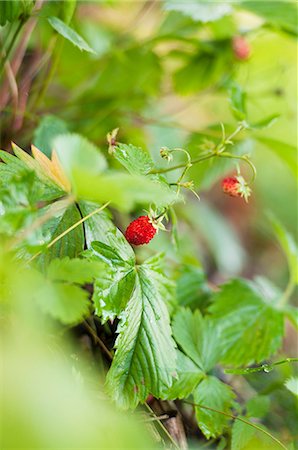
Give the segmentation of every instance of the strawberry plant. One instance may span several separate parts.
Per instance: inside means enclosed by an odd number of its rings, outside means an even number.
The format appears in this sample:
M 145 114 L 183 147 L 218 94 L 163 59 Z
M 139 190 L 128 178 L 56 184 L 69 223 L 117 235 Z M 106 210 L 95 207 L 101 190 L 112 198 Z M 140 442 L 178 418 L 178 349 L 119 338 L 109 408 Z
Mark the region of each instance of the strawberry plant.
M 297 246 L 294 239 L 295 211 L 287 206 L 296 174 L 292 129 L 291 77 L 265 57 L 288 44 L 290 50 L 281 57 L 288 68 L 297 27 L 293 2 L 266 7 L 265 2 L 240 2 L 223 4 L 175 2 L 49 2 L 25 0 L 0 2 L 1 83 L 0 220 L 0 278 L 4 392 L 3 448 L 212 448 L 233 450 L 295 448 L 297 411 L 297 310 L 294 297 L 297 281 Z M 126 22 L 133 12 L 133 30 Z M 267 72 L 268 83 L 264 85 L 262 71 Z M 280 76 L 289 82 L 280 87 Z

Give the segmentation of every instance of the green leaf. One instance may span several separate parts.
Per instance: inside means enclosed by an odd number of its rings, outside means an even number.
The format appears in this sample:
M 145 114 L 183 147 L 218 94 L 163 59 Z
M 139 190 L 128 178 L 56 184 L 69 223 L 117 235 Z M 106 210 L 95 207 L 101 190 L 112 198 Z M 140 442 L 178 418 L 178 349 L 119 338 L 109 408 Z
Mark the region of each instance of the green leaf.
M 94 285 L 94 291 L 92 299 L 95 307 L 95 313 L 100 317 L 103 324 L 108 320 L 114 321 L 115 317 L 120 315 L 125 308 L 131 296 L 135 286 L 136 274 L 134 260 L 124 261 L 115 250 L 115 249 L 108 245 L 94 240 L 91 245 L 91 250 L 86 254 L 93 260 L 98 259 L 104 263 L 105 268 L 96 279 Z
M 125 261 L 135 261 L 135 255 L 131 247 L 124 236 L 118 228 L 116 227 L 111 219 L 111 214 L 106 208 L 94 215 L 84 222 L 84 226 L 86 243 L 87 248 L 90 248 L 93 241 L 99 241 L 103 244 L 110 246 L 119 257 Z M 91 202 L 81 201 L 79 204 L 79 208 L 83 217 L 85 217 L 99 207 L 99 205 Z
M 124 261 L 120 256 L 116 250 L 112 247 L 108 245 L 98 241 L 94 241 L 91 243 L 91 247 L 93 251 L 96 255 L 97 256 L 105 262 L 111 265 L 116 264 L 120 264 L 121 266 L 124 262 Z
M 282 312 L 274 309 L 268 304 L 264 302 L 258 291 L 256 291 L 253 284 L 240 279 L 235 279 L 222 286 L 221 291 L 213 297 L 213 303 L 209 309 L 210 312 L 217 325 L 219 333 L 219 340 L 221 344 L 221 361 L 226 364 L 230 364 L 234 366 L 244 365 L 248 365 L 256 362 L 260 362 L 274 354 L 281 346 L 283 334 L 283 316 Z
M 255 429 L 251 426 L 244 423 L 239 420 L 235 420 L 232 426 L 232 431 L 231 450 L 240 450 L 244 448 L 247 448 L 247 445 L 251 439 L 252 439 L 255 434 Z
M 71 283 L 76 283 L 80 284 L 91 283 L 95 278 L 100 276 L 104 269 L 104 264 L 97 261 L 89 261 L 81 259 L 75 258 L 71 259 L 68 257 L 60 259 L 55 259 L 51 261 L 47 269 L 47 278 L 48 278 L 54 281 L 63 281 Z
M 255 123 L 248 123 L 250 129 L 255 130 L 261 130 L 267 128 L 268 128 L 275 123 L 280 116 L 275 114 L 273 114 Z
M 295 146 L 289 144 L 278 140 L 265 137 L 261 136 L 255 136 L 255 139 L 262 144 L 263 144 L 270 150 L 279 157 L 282 162 L 292 171 L 293 175 L 297 178 L 297 171 L 298 167 L 297 163 L 296 150 Z
M 13 185 L 23 184 L 24 190 L 28 190 L 28 183 L 24 182 L 25 179 L 30 180 L 30 185 L 32 181 L 31 177 L 34 172 L 34 185 L 32 189 L 30 187 L 31 197 L 31 201 L 32 203 L 40 201 L 50 201 L 56 199 L 65 195 L 65 192 L 61 189 L 48 178 L 41 176 L 41 174 L 27 163 L 16 156 L 12 155 L 7 152 L 0 150 L 0 157 L 4 163 L 0 163 L 0 189 Z M 33 161 L 33 160 L 28 154 L 28 158 Z
M 177 279 L 177 289 L 176 293 L 177 297 L 177 303 L 182 306 L 198 307 L 207 300 L 210 294 L 210 290 L 207 283 L 205 275 L 201 267 L 194 265 L 190 264 L 186 264 L 181 266 L 179 271 L 179 275 Z
M 94 292 L 92 298 L 95 308 L 95 313 L 101 318 L 101 322 L 105 324 L 108 320 L 113 321 L 116 316 L 120 316 L 132 295 L 135 286 L 136 278 L 136 273 L 134 269 L 126 264 L 118 267 L 106 267 L 104 272 L 97 278 L 94 284 Z
M 194 390 L 205 374 L 193 363 L 191 359 L 178 350 L 177 351 L 177 377 L 174 381 L 166 396 L 167 400 L 171 400 L 187 398 Z
M 298 266 L 297 262 L 298 254 L 298 249 L 296 244 L 292 236 L 284 229 L 279 221 L 271 215 L 270 217 L 270 221 L 276 236 L 284 252 L 287 259 L 290 275 L 290 281 L 292 285 L 298 284 Z
M 44 312 L 66 325 L 79 323 L 89 314 L 90 302 L 88 298 L 88 292 L 74 285 L 59 283 L 54 283 L 46 282 L 44 287 L 37 291 L 36 295 L 38 296 L 38 304 Z
M 193 312 L 189 309 L 180 309 L 173 318 L 173 334 L 177 342 L 187 355 L 198 365 L 200 369 L 207 373 L 211 369 L 212 369 L 221 356 L 220 339 L 218 332 L 212 321 L 207 318 L 203 318 L 199 310 Z
M 286 379 L 285 385 L 288 390 L 294 395 L 297 397 L 298 397 L 298 377 L 292 377 L 287 380 Z
M 148 153 L 141 148 L 130 145 L 119 143 L 114 149 L 113 155 L 131 174 L 144 175 L 148 174 L 150 170 L 154 169 L 154 165 L 153 161 Z
M 230 99 L 230 103 L 233 114 L 236 119 L 240 121 L 246 119 L 246 113 L 247 115 L 246 106 L 246 94 L 243 90 L 241 86 L 235 82 L 233 82 L 230 86 L 229 91 Z
M 84 235 L 82 226 L 77 226 L 60 239 L 48 249 L 41 254 L 38 258 L 39 267 L 45 268 L 53 258 L 62 258 L 66 256 L 73 258 L 79 255 L 84 250 Z M 75 205 L 70 205 L 65 209 L 60 210 L 55 216 L 51 218 L 40 228 L 45 242 L 50 242 L 81 219 L 80 213 Z M 40 210 L 40 214 L 46 214 L 49 208 L 48 206 Z
M 34 5 L 34 1 L 30 0 L 20 0 L 22 1 L 14 0 L 6 0 L 0 2 L 0 26 L 4 26 L 8 22 L 13 22 L 17 20 L 21 15 L 26 16 L 30 15 L 30 13 Z
M 161 274 L 154 269 L 157 263 L 154 259 L 146 262 L 137 269 L 135 284 L 131 297 L 124 312 L 121 316 L 118 328 L 118 335 L 115 346 L 117 350 L 107 377 L 106 383 L 108 392 L 120 408 L 135 408 L 139 401 L 144 402 L 150 393 L 158 398 L 163 398 L 172 383 L 176 368 L 176 358 L 175 345 L 172 338 L 168 312 L 164 300 L 164 293 L 172 285 L 166 281 L 166 277 L 161 278 Z
M 298 328 L 298 308 L 291 305 L 287 305 L 284 309 L 285 314 L 295 327 L 297 330 Z
M 71 179 L 73 175 L 73 172 L 78 170 L 87 171 L 90 175 L 90 176 L 99 174 L 107 168 L 107 164 L 105 158 L 97 147 L 92 143 L 82 136 L 72 133 L 56 136 L 53 140 L 53 146 L 66 173 Z
M 48 21 L 53 28 L 61 35 L 66 39 L 71 42 L 74 46 L 78 47 L 81 51 L 84 51 L 95 54 L 95 52 L 88 44 L 77 32 L 67 25 L 62 21 L 56 17 L 50 17 L 49 16 Z
M 194 392 L 194 401 L 196 404 L 212 408 L 222 412 L 229 413 L 231 409 L 235 395 L 230 387 L 222 382 L 217 378 L 213 376 L 208 376 L 200 383 Z M 208 440 L 210 438 L 215 438 L 222 434 L 224 429 L 227 424 L 229 419 L 220 413 L 215 412 L 196 406 L 195 408 L 198 425 L 202 432 Z
M 188 2 L 186 3 L 180 0 L 167 0 L 164 5 L 164 9 L 168 11 L 175 11 L 180 12 L 185 15 L 192 18 L 193 20 L 205 23 L 215 21 L 228 14 L 232 13 L 232 6 L 226 3 L 222 4 L 218 3 L 214 4 L 210 3 L 196 2 Z
M 73 174 L 75 193 L 82 200 L 87 200 L 101 203 L 109 201 L 123 211 L 130 211 L 137 205 L 154 204 L 158 207 L 163 207 L 178 200 L 176 192 L 168 187 L 168 185 L 152 181 L 144 177 L 135 175 L 135 176 L 119 172 L 110 172 L 96 176 L 87 171 L 80 169 Z
M 253 397 L 247 401 L 246 405 L 247 415 L 248 417 L 261 418 L 265 416 L 266 416 L 270 409 L 270 400 L 269 396 L 260 395 Z
M 65 122 L 57 117 L 53 115 L 44 115 L 34 133 L 34 137 L 33 142 L 35 146 L 49 157 L 50 157 L 53 149 L 53 139 L 59 135 L 67 133 L 68 130 Z
M 240 7 L 248 10 L 264 18 L 266 22 L 291 33 L 297 34 L 297 7 L 294 2 L 284 1 L 274 1 L 274 8 L 270 2 L 256 1 L 248 0 L 250 1 L 242 1 L 239 5 Z

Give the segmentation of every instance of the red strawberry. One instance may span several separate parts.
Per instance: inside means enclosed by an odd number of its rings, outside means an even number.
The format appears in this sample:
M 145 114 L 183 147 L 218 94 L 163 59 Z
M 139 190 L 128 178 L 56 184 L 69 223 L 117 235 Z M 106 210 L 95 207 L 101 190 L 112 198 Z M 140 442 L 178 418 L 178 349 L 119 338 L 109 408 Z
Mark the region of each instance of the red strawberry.
M 149 217 L 150 216 L 141 216 L 136 219 L 130 223 L 126 230 L 125 235 L 126 238 L 129 243 L 135 245 L 139 245 L 148 244 L 155 235 L 157 231 Z
M 240 176 L 234 177 L 227 177 L 223 179 L 222 184 L 222 188 L 224 193 L 233 197 L 243 197 L 247 203 L 249 197 L 251 193 L 251 189 L 250 188 L 243 178 L 243 177 L 239 175 Z
M 232 45 L 234 55 L 237 59 L 242 60 L 247 60 L 249 57 L 251 52 L 249 43 L 247 41 L 243 36 L 236 36 L 233 38 Z
M 236 177 L 226 177 L 222 182 L 222 186 L 223 192 L 233 197 L 238 197 L 240 196 L 239 189 L 239 183 Z

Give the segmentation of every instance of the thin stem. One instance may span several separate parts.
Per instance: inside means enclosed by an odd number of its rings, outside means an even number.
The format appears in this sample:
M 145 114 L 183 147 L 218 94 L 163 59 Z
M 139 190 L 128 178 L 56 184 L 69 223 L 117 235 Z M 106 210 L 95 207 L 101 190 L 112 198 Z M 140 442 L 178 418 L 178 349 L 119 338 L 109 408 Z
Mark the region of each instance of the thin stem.
M 223 153 L 220 153 L 216 156 L 222 157 L 234 159 L 239 160 L 241 160 L 247 163 L 250 167 L 252 171 L 252 175 L 251 179 L 248 184 L 252 184 L 256 177 L 256 169 L 254 165 L 250 160 L 250 159 L 245 156 L 240 156 L 225 152 L 221 152 Z
M 182 163 L 175 166 L 170 167 L 166 168 L 155 169 L 147 173 L 150 174 L 157 174 L 169 172 L 180 168 L 184 168 L 185 167 L 185 163 Z M 205 156 L 192 160 L 191 163 L 193 165 L 200 162 L 211 158 L 217 155 L 213 154 L 215 153 L 211 153 Z
M 111 361 L 113 360 L 113 356 L 112 352 L 108 349 L 104 343 L 99 337 L 88 323 L 87 321 L 84 321 L 84 325 L 88 331 L 89 331 L 93 338 L 96 343 L 100 346 L 103 351 L 108 357 Z
M 298 358 L 288 358 L 269 364 L 263 364 L 260 366 L 250 368 L 236 369 L 225 369 L 224 372 L 226 373 L 243 375 L 258 372 L 265 371 L 266 373 L 266 369 L 268 371 L 272 370 L 274 366 L 276 366 L 287 363 L 298 362 Z
M 273 440 L 281 447 L 285 450 L 289 450 L 287 448 L 281 441 L 266 430 L 253 423 L 249 421 L 229 413 L 199 404 L 194 403 L 186 401 L 187 400 L 182 400 L 183 403 L 189 404 L 193 406 L 211 411 L 225 416 L 230 418 L 234 420 L 238 420 L 248 425 L 265 434 Z
M 28 227 L 21 231 L 21 233 L 16 236 L 10 244 L 10 249 L 14 247 L 30 235 L 34 231 L 39 228 L 50 219 L 56 215 L 59 211 L 64 209 L 70 205 L 73 201 L 73 197 L 70 196 L 64 199 L 54 203 L 48 209 L 45 214 L 39 217 L 31 224 Z M 36 255 L 31 259 L 33 259 L 38 255 Z M 40 254 L 41 252 L 37 253 Z
M 6 61 L 7 61 L 14 46 L 20 32 L 24 24 L 25 24 L 26 20 L 22 19 L 20 19 L 19 23 L 12 38 L 10 43 L 9 43 L 8 47 L 5 51 L 4 55 L 2 59 L 0 70 L 0 76 L 1 76 L 5 66 Z
M 51 247 L 58 241 L 66 235 L 71 231 L 84 222 L 97 213 L 101 211 L 109 205 L 110 201 L 93 211 L 75 223 L 51 241 L 46 247 L 47 250 Z M 42 251 L 40 251 L 34 255 L 33 256 L 29 261 L 30 262 L 32 261 L 42 253 Z
M 173 438 L 169 432 L 166 428 L 159 419 L 158 422 L 159 425 L 172 443 L 175 447 L 178 450 L 180 450 L 180 448 L 176 441 Z M 144 403 L 144 405 L 150 412 L 155 418 L 156 416 L 154 412 L 150 406 L 146 403 Z

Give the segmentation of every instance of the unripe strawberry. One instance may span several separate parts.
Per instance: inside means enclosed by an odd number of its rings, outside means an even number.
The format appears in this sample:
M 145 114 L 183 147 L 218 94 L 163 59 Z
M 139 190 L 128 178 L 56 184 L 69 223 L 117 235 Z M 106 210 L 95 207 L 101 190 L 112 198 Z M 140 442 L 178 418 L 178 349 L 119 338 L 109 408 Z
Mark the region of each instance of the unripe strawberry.
M 242 36 L 235 36 L 233 39 L 232 44 L 233 52 L 235 57 L 240 60 L 246 60 L 249 58 L 251 51 L 250 46 L 246 39 Z
M 136 219 L 130 223 L 126 230 L 125 235 L 126 238 L 129 243 L 135 245 L 139 245 L 148 244 L 155 235 L 157 231 L 157 229 L 153 224 L 149 216 L 141 216 Z
M 222 184 L 222 188 L 224 193 L 233 197 L 243 197 L 247 203 L 249 197 L 251 194 L 251 190 L 247 183 L 245 181 L 242 176 L 238 175 L 240 176 L 234 177 L 227 177 L 223 179 Z

